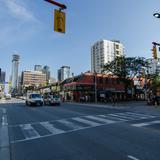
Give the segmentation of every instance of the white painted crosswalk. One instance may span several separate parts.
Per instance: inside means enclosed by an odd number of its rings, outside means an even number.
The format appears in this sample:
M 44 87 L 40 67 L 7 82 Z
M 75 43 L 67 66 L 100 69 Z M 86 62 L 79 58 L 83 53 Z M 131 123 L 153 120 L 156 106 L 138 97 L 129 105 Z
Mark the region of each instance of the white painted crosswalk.
M 67 133 L 84 129 L 91 128 L 104 125 L 114 124 L 114 123 L 138 120 L 149 119 L 155 118 L 156 116 L 139 113 L 128 112 L 125 112 L 121 113 L 115 113 L 103 115 L 89 115 L 64 119 L 60 119 L 58 120 L 41 122 L 26 124 L 21 125 L 9 126 L 13 131 L 15 127 L 16 128 L 19 128 L 20 132 L 23 134 L 24 138 L 21 137 L 18 139 L 11 138 L 11 143 L 15 143 L 29 140 L 46 137 L 55 135 Z M 140 127 L 148 124 L 143 123 L 140 124 L 137 123 L 132 126 Z M 45 130 L 48 132 L 47 133 L 42 135 L 41 131 Z M 160 123 L 160 121 L 155 121 L 151 123 Z M 38 125 L 40 128 L 41 129 L 38 129 Z M 36 126 L 37 124 L 37 127 L 34 126 Z
M 137 127 L 143 127 L 155 124 L 160 124 L 160 120 L 154 120 L 156 121 L 152 121 L 141 123 L 132 124 L 132 126 Z
M 20 125 L 22 131 L 26 140 L 28 139 L 39 138 L 40 136 L 38 132 L 33 128 L 31 124 L 23 124 L 25 125 Z

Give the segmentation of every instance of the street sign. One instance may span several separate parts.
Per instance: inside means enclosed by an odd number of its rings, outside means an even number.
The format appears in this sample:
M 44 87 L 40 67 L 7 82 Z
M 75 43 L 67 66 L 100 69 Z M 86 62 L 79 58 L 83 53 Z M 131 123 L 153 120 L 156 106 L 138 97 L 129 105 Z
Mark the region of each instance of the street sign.
M 60 10 L 54 10 L 54 31 L 56 32 L 65 33 L 65 13 Z

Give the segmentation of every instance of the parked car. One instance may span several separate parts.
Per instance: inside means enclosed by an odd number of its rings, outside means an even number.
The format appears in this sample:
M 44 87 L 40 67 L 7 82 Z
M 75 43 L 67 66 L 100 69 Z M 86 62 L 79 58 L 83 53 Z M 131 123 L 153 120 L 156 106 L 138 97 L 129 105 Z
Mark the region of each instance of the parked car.
M 11 95 L 9 94 L 5 94 L 4 96 L 6 100 L 10 100 L 11 99 Z
M 44 104 L 47 105 L 61 105 L 61 98 L 57 95 L 47 95 L 49 96 L 44 96 L 43 101 L 44 99 Z
M 28 106 L 34 105 L 39 106 L 43 106 L 43 99 L 41 95 L 42 94 L 36 93 L 29 93 L 28 95 L 27 93 L 26 101 L 26 105 L 30 105 Z

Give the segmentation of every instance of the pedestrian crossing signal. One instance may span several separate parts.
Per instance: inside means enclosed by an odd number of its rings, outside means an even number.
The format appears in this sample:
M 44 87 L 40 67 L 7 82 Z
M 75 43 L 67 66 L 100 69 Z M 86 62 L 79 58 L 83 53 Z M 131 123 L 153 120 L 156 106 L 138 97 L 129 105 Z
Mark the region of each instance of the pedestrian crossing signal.
M 65 13 L 60 10 L 54 10 L 54 31 L 56 32 L 65 33 L 65 21 L 66 17 L 65 19 Z

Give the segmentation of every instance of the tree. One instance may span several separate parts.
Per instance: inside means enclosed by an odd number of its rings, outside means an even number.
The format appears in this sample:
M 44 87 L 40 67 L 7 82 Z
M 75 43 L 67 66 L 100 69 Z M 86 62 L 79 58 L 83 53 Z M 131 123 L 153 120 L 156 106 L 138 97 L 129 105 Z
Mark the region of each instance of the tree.
M 103 66 L 103 71 L 110 73 L 114 75 L 124 84 L 125 88 L 125 93 L 127 93 L 128 87 L 131 85 L 133 78 L 138 77 L 142 77 L 144 73 L 145 75 L 145 70 L 147 69 L 148 65 L 147 61 L 142 57 L 129 57 L 121 56 L 119 57 L 115 57 L 115 59 L 109 63 Z

